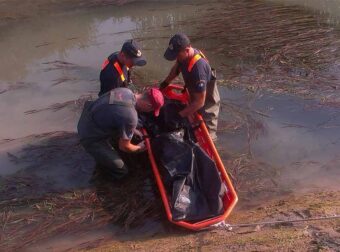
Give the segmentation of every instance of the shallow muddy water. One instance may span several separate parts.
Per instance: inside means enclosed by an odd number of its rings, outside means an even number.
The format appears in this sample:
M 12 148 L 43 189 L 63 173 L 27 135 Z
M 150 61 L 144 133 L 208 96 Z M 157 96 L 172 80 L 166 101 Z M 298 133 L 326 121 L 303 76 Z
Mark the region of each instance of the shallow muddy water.
M 305 8 L 315 10 L 321 13 L 325 13 L 330 15 L 331 20 L 336 22 L 339 23 L 340 11 L 340 4 L 339 0 L 325 0 L 321 1 L 317 0 L 272 0 L 270 1 L 289 5 L 297 5 L 305 7 Z
M 193 45 L 206 53 L 211 63 L 219 69 L 220 89 L 223 105 L 220 119 L 218 148 L 227 167 L 235 178 L 240 198 L 240 206 L 257 203 L 256 199 L 274 197 L 279 195 L 323 188 L 339 190 L 340 169 L 340 120 L 339 103 L 306 97 L 289 92 L 280 92 L 290 80 L 294 81 L 294 88 L 299 87 L 299 82 L 295 83 L 295 79 L 287 79 L 278 72 L 275 79 L 279 84 L 273 88 L 256 88 L 240 85 L 251 80 L 261 82 L 269 79 L 261 79 L 265 74 L 256 68 L 266 57 L 260 49 L 250 46 L 246 47 L 246 35 L 237 35 L 237 24 L 240 30 L 252 23 L 244 17 L 244 23 L 227 24 L 233 30 L 224 42 L 219 36 L 200 36 L 200 27 L 206 29 L 204 19 L 219 17 L 211 16 L 211 11 L 232 9 L 247 13 L 248 1 L 179 1 L 166 1 L 146 2 L 139 1 L 125 5 L 85 8 L 51 13 L 13 22 L 0 27 L 0 136 L 0 177 L 7 179 L 32 175 L 34 182 L 29 190 L 39 191 L 41 195 L 89 187 L 94 165 L 93 161 L 78 147 L 75 132 L 83 101 L 89 95 L 96 96 L 99 89 L 99 72 L 102 61 L 113 52 L 119 50 L 125 39 L 134 38 L 139 40 L 148 63 L 144 68 L 135 68 L 133 77 L 137 86 L 153 85 L 165 77 L 171 65 L 162 58 L 170 36 L 179 31 L 185 32 L 192 36 Z M 269 8 L 275 13 L 286 5 L 285 12 L 294 14 L 296 19 L 300 15 L 309 16 L 305 22 L 300 20 L 297 29 L 307 29 L 302 25 L 310 26 L 314 29 L 332 29 L 327 38 L 333 43 L 340 41 L 337 26 L 340 16 L 340 1 L 254 1 L 252 8 Z M 319 61 L 323 64 L 322 74 L 332 72 L 321 80 L 321 84 L 339 80 L 339 59 L 335 50 L 333 58 L 327 62 Z M 311 69 L 307 61 L 292 70 L 300 76 Z M 319 91 L 327 97 L 337 98 L 338 85 L 328 92 Z M 259 23 L 259 33 L 275 27 Z M 238 36 L 242 44 L 235 50 Z M 247 69 L 234 72 L 234 67 Z M 318 77 L 319 69 L 311 70 Z M 267 45 L 272 51 L 276 46 Z M 21 195 L 19 189 L 13 194 Z M 211 26 L 211 33 L 217 27 Z M 268 75 L 276 73 L 268 70 Z M 303 51 L 303 45 L 297 49 Z M 242 54 L 236 55 L 236 50 Z
M 223 89 L 222 93 L 224 97 L 225 107 L 228 107 L 228 102 L 239 109 L 248 117 L 252 117 L 256 120 L 259 127 L 258 132 L 251 141 L 247 141 L 247 134 L 241 130 L 237 130 L 230 132 L 221 132 L 221 136 L 224 148 L 231 151 L 246 152 L 250 149 L 252 156 L 267 163 L 271 164 L 273 169 L 277 169 L 278 173 L 273 179 L 278 179 L 279 186 L 288 190 L 315 189 L 319 187 L 323 187 L 335 189 L 339 188 L 337 183 L 340 173 L 338 166 L 339 162 L 340 138 L 339 126 L 340 124 L 340 113 L 338 108 L 320 107 L 320 105 L 314 101 L 310 100 L 303 100 L 293 96 L 287 95 L 276 95 L 265 92 L 259 95 L 249 94 L 243 92 Z M 228 118 L 228 112 L 221 114 Z

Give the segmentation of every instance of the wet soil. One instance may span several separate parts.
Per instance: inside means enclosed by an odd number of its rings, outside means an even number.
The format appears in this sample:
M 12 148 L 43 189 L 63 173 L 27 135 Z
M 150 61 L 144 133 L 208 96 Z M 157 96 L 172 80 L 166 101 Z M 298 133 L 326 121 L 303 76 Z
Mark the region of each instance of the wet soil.
M 79 145 L 75 127 L 84 101 L 96 97 L 99 88 L 98 76 L 102 60 L 113 51 L 118 50 L 125 39 L 132 38 L 138 39 L 149 62 L 145 68 L 135 69 L 133 78 L 137 86 L 151 85 L 164 78 L 171 65 L 162 58 L 169 36 L 178 31 L 189 33 L 195 47 L 202 49 L 218 69 L 222 106 L 217 147 L 237 190 L 240 201 L 227 222 L 231 224 L 264 222 L 335 216 L 339 214 L 340 121 L 338 84 L 339 80 L 339 33 L 336 8 L 328 12 L 326 6 L 308 5 L 306 9 L 300 5 L 302 1 L 284 4 L 280 1 L 187 1 L 179 4 L 174 2 L 110 1 L 23 1 L 0 1 L 0 46 L 3 56 L 0 60 L 0 251 L 75 251 L 79 250 L 118 251 L 288 251 L 339 251 L 339 219 L 242 227 L 234 227 L 231 231 L 218 229 L 193 233 L 175 227 L 167 222 L 146 156 L 135 156 L 140 165 L 131 167 L 129 178 L 121 182 L 106 180 L 104 176 L 95 172 L 95 164 Z
M 120 241 L 112 242 L 103 246 L 99 249 L 91 249 L 91 245 L 85 245 L 82 250 L 100 251 L 103 249 L 109 251 L 124 251 L 128 250 L 141 251 L 185 251 L 339 251 L 340 239 L 339 227 L 340 223 L 339 220 L 315 221 L 293 224 L 287 223 L 268 226 L 262 225 L 255 225 L 251 227 L 234 228 L 231 230 L 222 230 L 204 231 L 197 233 L 189 233 L 157 235 L 149 239 Z M 339 192 L 321 192 L 311 194 L 290 196 L 285 198 L 263 203 L 260 207 L 249 209 L 240 209 L 234 212 L 228 222 L 231 223 L 255 223 L 263 221 L 282 220 L 308 218 L 323 215 L 333 215 L 339 212 Z

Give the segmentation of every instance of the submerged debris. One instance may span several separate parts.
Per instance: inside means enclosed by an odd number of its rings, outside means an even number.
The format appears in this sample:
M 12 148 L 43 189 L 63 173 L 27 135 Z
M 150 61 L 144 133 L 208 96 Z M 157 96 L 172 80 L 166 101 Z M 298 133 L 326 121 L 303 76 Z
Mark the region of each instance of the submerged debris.
M 21 89 L 28 88 L 32 87 L 35 83 L 19 81 L 17 82 L 7 82 L 9 83 L 0 82 L 0 95 L 9 91 Z
M 23 169 L 12 175 L 0 178 L 0 227 L 2 231 L 0 246 L 0 250 L 18 250 L 43 239 L 52 237 L 58 234 L 87 232 L 95 229 L 113 224 L 120 226 L 125 230 L 143 225 L 147 219 L 157 220 L 163 214 L 162 207 L 159 197 L 155 195 L 155 186 L 152 180 L 151 170 L 148 166 L 147 157 L 143 155 L 136 157 L 139 161 L 138 165 L 130 165 L 130 173 L 128 178 L 122 181 L 113 181 L 98 172 L 92 174 L 95 170 L 94 163 L 81 147 L 75 133 L 65 132 L 52 132 L 44 134 L 30 136 L 21 141 L 30 143 L 17 153 L 10 153 L 9 156 L 18 164 L 25 165 Z
M 334 92 L 338 91 L 340 77 L 339 73 L 340 67 L 340 32 L 328 22 L 327 16 L 319 16 L 321 14 L 303 10 L 300 6 L 288 6 L 260 1 L 224 1 L 224 3 L 212 5 L 207 12 L 202 12 L 203 17 L 199 16 L 199 20 L 193 18 L 188 22 L 197 29 L 190 36 L 195 42 L 212 38 L 211 46 L 203 49 L 212 56 L 225 57 L 225 61 L 217 66 L 223 76 L 220 83 L 231 86 L 271 90 L 277 93 L 292 93 L 307 97 L 315 97 L 319 99 L 325 97 L 329 100 L 334 100 L 340 95 Z M 215 57 L 210 57 L 213 62 Z
M 33 114 L 44 111 L 49 111 L 55 112 L 65 108 L 71 108 L 71 110 L 76 111 L 81 111 L 81 110 L 83 107 L 85 102 L 94 99 L 92 95 L 83 95 L 78 98 L 79 99 L 74 100 L 70 100 L 62 103 L 57 103 L 53 104 L 46 108 L 36 109 L 25 111 L 25 113 L 26 115 Z
M 151 217 L 156 220 L 162 214 L 160 202 L 154 198 L 147 198 L 143 197 L 143 191 L 140 189 L 145 180 L 139 176 L 135 176 L 118 186 L 111 182 L 106 182 L 100 181 L 101 185 L 97 185 L 88 189 L 49 195 L 36 199 L 22 198 L 15 198 L 0 202 L 0 207 L 2 216 L 0 219 L 0 226 L 3 232 L 0 245 L 0 249 L 9 249 L 18 250 L 43 239 L 52 237 L 56 235 L 67 234 L 85 233 L 100 227 L 105 227 L 111 224 L 120 225 L 127 229 L 144 224 L 146 219 Z

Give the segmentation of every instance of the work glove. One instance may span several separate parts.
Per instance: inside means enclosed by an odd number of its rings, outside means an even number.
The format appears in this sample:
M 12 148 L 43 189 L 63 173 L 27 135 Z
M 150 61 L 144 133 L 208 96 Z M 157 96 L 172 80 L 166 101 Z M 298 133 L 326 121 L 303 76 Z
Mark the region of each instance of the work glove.
M 131 141 L 131 143 L 136 144 L 142 141 L 143 141 L 144 137 L 143 139 L 143 135 L 142 132 L 137 129 L 135 129 L 134 132 L 133 137 Z
M 164 81 L 160 83 L 159 86 L 159 87 L 161 90 L 165 88 L 169 85 L 169 83 L 165 81 Z
M 143 139 L 143 133 L 138 129 L 134 129 L 134 135 L 140 138 L 141 139 Z
M 145 141 L 143 141 L 138 144 L 136 145 L 140 147 L 141 148 L 137 151 L 138 153 L 146 151 L 147 147 L 146 149 Z

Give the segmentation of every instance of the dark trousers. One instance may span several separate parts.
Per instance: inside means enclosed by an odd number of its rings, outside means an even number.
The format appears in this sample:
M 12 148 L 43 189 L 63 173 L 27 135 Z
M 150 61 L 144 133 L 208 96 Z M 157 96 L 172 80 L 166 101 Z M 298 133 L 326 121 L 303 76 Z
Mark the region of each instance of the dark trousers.
M 217 134 L 218 118 L 220 110 L 220 96 L 217 85 L 216 80 L 216 72 L 213 68 L 212 71 L 212 78 L 210 82 L 208 83 L 207 88 L 205 103 L 204 107 L 202 108 L 200 112 L 202 116 L 209 131 L 210 137 L 211 137 L 213 141 L 218 139 L 217 138 Z
M 220 104 L 218 103 L 216 104 L 215 104 L 209 108 L 201 111 L 201 114 L 208 129 L 210 136 L 213 141 L 217 139 L 217 135 L 218 117 L 220 109 Z
M 128 172 L 128 168 L 124 162 L 118 149 L 118 144 L 115 143 L 108 140 L 99 140 L 101 141 L 89 142 L 85 143 L 87 144 L 82 144 L 85 149 L 95 160 L 98 166 L 104 173 L 109 175 L 114 179 L 121 179 L 126 176 Z

